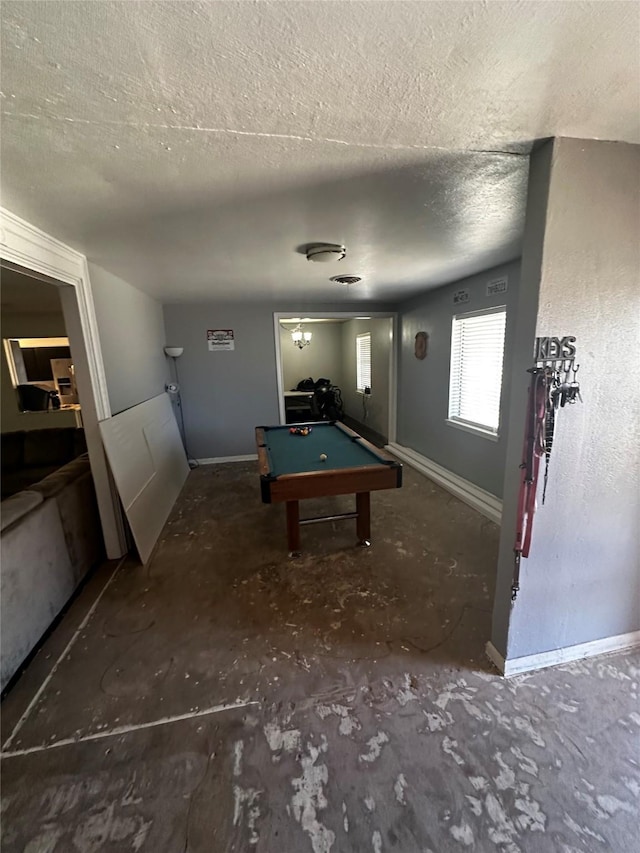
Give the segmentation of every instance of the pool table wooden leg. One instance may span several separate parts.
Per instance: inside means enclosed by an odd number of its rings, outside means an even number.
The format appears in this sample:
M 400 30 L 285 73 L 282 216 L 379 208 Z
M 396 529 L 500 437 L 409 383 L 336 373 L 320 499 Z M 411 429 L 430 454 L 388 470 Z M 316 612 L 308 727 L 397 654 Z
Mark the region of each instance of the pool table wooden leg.
M 286 501 L 287 531 L 288 544 L 289 552 L 289 556 L 298 556 L 300 553 L 300 535 L 299 512 L 299 501 Z
M 371 543 L 370 522 L 370 492 L 360 492 L 356 494 L 356 505 L 357 517 L 356 521 L 358 544 L 368 547 Z

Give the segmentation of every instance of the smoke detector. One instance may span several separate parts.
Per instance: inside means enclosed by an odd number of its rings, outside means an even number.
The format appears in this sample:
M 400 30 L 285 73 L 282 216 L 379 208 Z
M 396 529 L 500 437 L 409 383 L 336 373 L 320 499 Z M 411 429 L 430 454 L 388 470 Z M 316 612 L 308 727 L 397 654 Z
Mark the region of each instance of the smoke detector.
M 315 244 L 306 249 L 306 256 L 308 261 L 318 262 L 322 263 L 342 260 L 346 255 L 346 247 L 336 244 Z
M 331 278 L 330 280 L 333 282 L 344 285 L 352 285 L 361 282 L 362 278 L 357 276 L 351 275 L 339 275 Z

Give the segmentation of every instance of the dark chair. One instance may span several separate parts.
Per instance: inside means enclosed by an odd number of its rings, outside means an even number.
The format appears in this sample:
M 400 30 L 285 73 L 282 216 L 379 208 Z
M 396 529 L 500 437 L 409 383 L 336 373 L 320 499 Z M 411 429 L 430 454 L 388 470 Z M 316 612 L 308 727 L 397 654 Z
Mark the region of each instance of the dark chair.
M 342 420 L 344 416 L 344 412 L 340 388 L 336 386 L 332 385 L 316 387 L 314 395 L 314 408 L 316 409 L 318 417 L 323 420 Z
M 17 387 L 20 411 L 46 411 L 49 407 L 58 409 L 60 405 L 57 392 L 49 391 L 36 385 L 24 384 L 20 384 Z

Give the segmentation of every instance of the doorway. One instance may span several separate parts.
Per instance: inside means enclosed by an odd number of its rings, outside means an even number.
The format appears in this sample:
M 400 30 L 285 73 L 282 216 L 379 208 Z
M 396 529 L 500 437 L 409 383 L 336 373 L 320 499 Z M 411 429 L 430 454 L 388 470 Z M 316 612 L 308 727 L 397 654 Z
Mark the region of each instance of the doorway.
M 3 209 L 0 235 L 0 272 L 10 270 L 56 287 L 60 298 L 66 333 L 73 356 L 74 376 L 79 396 L 82 401 L 82 420 L 96 494 L 106 553 L 109 559 L 116 559 L 128 552 L 127 540 L 118 498 L 107 464 L 97 423 L 110 417 L 111 413 L 96 319 L 88 272 L 86 257 Z
M 0 303 L 2 318 L 2 370 L 1 381 L 2 432 L 71 427 L 82 427 L 81 412 L 74 366 L 60 296 L 60 288 L 11 269 L 2 268 Z
M 67 427 L 76 434 L 67 441 L 69 451 L 87 450 L 97 498 L 106 553 L 111 560 L 120 557 L 127 551 L 125 530 L 98 431 L 98 415 L 78 301 L 78 292 L 74 286 L 0 259 L 3 352 L 1 396 L 3 434 L 19 431 L 31 433 L 30 444 L 42 430 L 58 429 L 59 438 Z M 9 479 L 3 476 L 3 498 L 9 496 Z M 55 444 L 43 439 L 43 446 Z
M 383 445 L 395 440 L 396 406 L 396 336 L 397 316 L 393 313 L 313 312 L 300 316 L 282 312 L 274 312 L 274 327 L 279 414 L 281 423 L 335 418 L 335 412 L 349 426 L 376 444 Z

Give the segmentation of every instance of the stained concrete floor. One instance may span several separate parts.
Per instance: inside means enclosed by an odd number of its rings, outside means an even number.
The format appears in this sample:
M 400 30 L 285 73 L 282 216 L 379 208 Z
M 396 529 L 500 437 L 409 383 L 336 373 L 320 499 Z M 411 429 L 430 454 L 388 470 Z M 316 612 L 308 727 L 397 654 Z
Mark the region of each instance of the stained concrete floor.
M 303 529 L 304 557 L 290 561 L 286 555 L 283 507 L 261 505 L 254 463 L 199 468 L 191 473 L 150 564 L 105 565 L 89 583 L 3 704 L 2 851 L 40 853 L 147 851 L 177 853 L 306 853 L 443 853 L 460 850 L 581 853 L 638 850 L 640 661 L 629 653 L 569 665 L 506 681 L 493 672 L 482 651 L 489 632 L 498 528 L 419 475 L 405 468 L 405 488 L 372 495 L 373 548 L 355 549 L 353 522 Z M 352 502 L 343 498 L 308 503 L 311 514 Z

